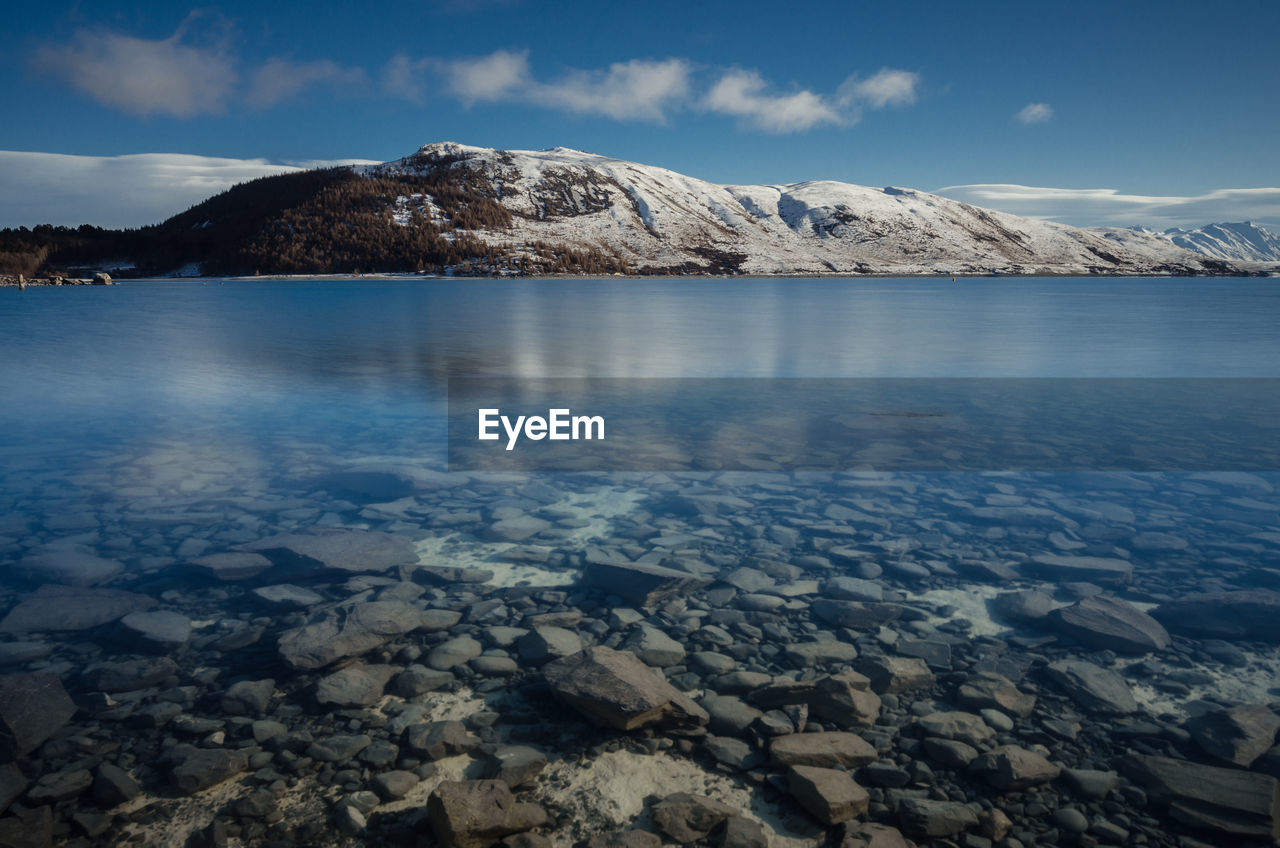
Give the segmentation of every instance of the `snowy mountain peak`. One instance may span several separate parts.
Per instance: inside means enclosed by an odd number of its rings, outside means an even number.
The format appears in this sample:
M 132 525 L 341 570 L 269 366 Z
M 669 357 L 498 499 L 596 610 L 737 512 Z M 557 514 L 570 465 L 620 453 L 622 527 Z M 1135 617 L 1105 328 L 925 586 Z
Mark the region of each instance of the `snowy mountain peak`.
M 1165 231 L 1162 235 L 1174 244 L 1220 259 L 1271 262 L 1280 261 L 1280 237 L 1250 221 L 1209 224 L 1193 230 L 1174 228 Z
M 499 205 L 511 223 L 495 229 L 468 226 L 469 235 L 494 249 L 510 249 L 514 256 L 548 244 L 572 246 L 612 258 L 616 265 L 636 272 L 796 274 L 812 273 L 969 274 L 1183 274 L 1231 272 L 1223 264 L 1154 234 L 1125 230 L 1123 237 L 987 210 L 932 194 L 898 186 L 872 188 L 824 179 L 783 185 L 718 185 L 661 168 L 562 147 L 539 150 L 500 150 L 443 142 L 423 146 L 411 157 L 358 170 L 362 175 L 427 179 L 423 185 L 439 185 L 443 177 Z M 416 219 L 451 227 L 447 202 L 415 188 L 396 201 L 395 219 L 408 227 Z

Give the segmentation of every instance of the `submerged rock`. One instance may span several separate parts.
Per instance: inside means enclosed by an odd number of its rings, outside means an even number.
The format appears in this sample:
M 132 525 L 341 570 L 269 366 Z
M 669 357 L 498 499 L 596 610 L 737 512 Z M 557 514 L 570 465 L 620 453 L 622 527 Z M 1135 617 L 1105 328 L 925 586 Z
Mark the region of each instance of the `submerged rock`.
M 30 780 L 26 777 L 19 766 L 13 763 L 0 764 L 0 814 L 4 813 L 12 803 L 22 795 L 30 784 Z
M 508 785 L 499 780 L 477 780 L 473 781 L 443 781 L 429 796 L 427 804 L 428 821 L 438 843 L 444 848 L 486 848 L 506 836 L 527 831 L 546 823 L 546 812 L 537 805 L 517 802 Z
M 346 496 L 353 496 L 358 500 L 371 503 L 382 503 L 410 496 L 415 492 L 415 482 L 409 475 L 393 471 L 371 470 L 348 470 L 328 473 L 314 480 L 314 485 L 332 492 Z
M 275 690 L 275 680 L 270 678 L 258 680 L 242 680 L 230 686 L 222 696 L 221 705 L 223 711 L 234 715 L 257 716 L 265 713 Z
M 992 672 L 975 672 L 960 687 L 957 694 L 957 700 L 961 705 L 976 709 L 993 708 L 1001 710 L 1010 715 L 1025 718 L 1033 712 L 1036 702 L 1035 696 L 1021 692 L 1012 681 L 999 674 Z
M 286 609 L 297 609 L 308 608 L 323 603 L 324 597 L 311 590 L 291 584 L 277 584 L 255 588 L 251 594 L 259 601 L 268 606 Z
M 1167 648 L 1170 643 L 1169 634 L 1157 620 L 1130 604 L 1118 599 L 1106 596 L 1093 596 L 1050 613 L 1049 619 L 1057 629 L 1089 647 L 1114 650 L 1121 653 L 1142 654 Z
M 845 823 L 846 830 L 840 843 L 841 848 L 909 848 L 910 845 L 898 829 L 887 825 L 865 822 Z
M 1053 683 L 1079 705 L 1090 712 L 1112 714 L 1127 714 L 1137 711 L 1138 707 L 1130 689 L 1122 677 L 1115 672 L 1081 660 L 1066 660 L 1050 664 L 1046 669 L 1046 674 Z
M 384 572 L 396 567 L 417 564 L 418 558 L 414 544 L 405 537 L 380 531 L 328 528 L 313 528 L 305 533 L 281 534 L 244 545 L 243 550 L 261 553 L 282 569 L 307 573 L 330 571 L 345 573 Z
M 874 726 L 880 712 L 881 698 L 872 691 L 869 678 L 855 671 L 847 671 L 821 678 L 814 683 L 807 702 L 814 715 L 841 726 Z
M 812 612 L 818 619 L 835 626 L 856 629 L 869 629 L 899 618 L 903 610 L 898 604 L 884 603 L 877 603 L 821 598 L 813 601 L 811 605 Z
M 44 552 L 26 557 L 10 569 L 16 576 L 34 583 L 47 584 L 51 583 L 82 587 L 89 587 L 105 581 L 123 572 L 125 567 L 118 561 L 105 559 L 88 553 L 71 549 L 63 550 L 49 549 Z
M 1212 593 L 1188 596 L 1164 603 L 1152 611 L 1152 616 L 1173 632 L 1194 636 L 1230 639 L 1252 639 L 1270 642 L 1280 642 L 1280 592 L 1264 590 L 1247 590 L 1243 591 Z
M 272 562 L 260 554 L 249 552 L 230 552 L 207 555 L 190 560 L 186 567 L 197 575 L 226 582 L 231 582 L 251 579 L 260 575 L 272 566 Z
M 979 748 L 995 736 L 995 731 L 978 716 L 965 712 L 951 711 L 932 713 L 921 717 L 917 722 L 927 735 L 960 741 Z
M 791 733 L 775 738 L 770 745 L 769 752 L 774 762 L 782 766 L 805 765 L 833 768 L 837 767 L 852 768 L 868 764 L 879 759 L 876 749 L 856 734 L 843 732 Z
M 394 638 L 427 625 L 431 618 L 421 610 L 403 601 L 372 601 L 328 610 L 312 623 L 287 631 L 280 636 L 277 649 L 282 659 L 296 669 L 317 669 L 344 658 L 358 656 Z M 455 623 L 460 616 L 457 612 L 441 611 L 449 613 Z
M 37 673 L 0 675 L 0 762 L 7 762 L 26 755 L 37 748 L 65 725 L 76 712 L 76 707 L 65 690 L 58 675 L 50 671 Z
M 190 638 L 192 628 L 190 619 L 177 612 L 164 610 L 160 611 L 137 612 L 124 616 L 120 621 L 120 633 L 124 640 L 142 650 L 163 653 L 171 653 L 185 646 Z
M 44 585 L 26 597 L 0 621 L 0 632 L 17 633 L 56 631 L 79 631 L 113 622 L 131 613 L 150 609 L 157 603 L 147 596 L 120 590 L 50 585 Z
M 901 803 L 898 810 L 899 820 L 904 831 L 910 836 L 939 837 L 952 836 L 978 824 L 978 816 L 972 808 L 962 803 L 916 798 L 906 798 Z
M 1035 590 L 1022 590 L 1002 593 L 986 602 L 993 617 L 1001 621 L 1015 624 L 1040 620 L 1049 615 L 1054 608 L 1053 601 L 1049 595 Z
M 657 566 L 600 562 L 588 562 L 583 570 L 583 582 L 609 595 L 615 595 L 642 608 L 651 608 L 674 596 L 692 594 L 710 585 L 710 579 L 685 572 Z
M 381 697 L 389 679 L 401 670 L 397 667 L 386 665 L 368 665 L 358 664 L 343 668 L 328 675 L 317 682 L 316 691 L 316 701 L 319 705 L 341 708 L 350 708 L 374 705 Z
M 174 768 L 172 773 L 173 785 L 181 795 L 191 795 L 229 779 L 246 770 L 248 766 L 248 758 L 244 752 L 219 749 L 194 749 L 183 758 Z
M 140 690 L 156 686 L 177 674 L 179 666 L 167 656 L 135 660 L 103 663 L 87 671 L 83 677 L 84 684 L 95 690 L 115 694 Z
M 866 811 L 870 803 L 869 793 L 854 781 L 847 771 L 803 765 L 796 765 L 787 769 L 789 792 L 808 812 L 825 825 L 834 825 L 852 819 Z
M 1121 770 L 1134 782 L 1145 789 L 1153 800 L 1168 805 L 1171 818 L 1193 827 L 1238 837 L 1264 838 L 1273 842 L 1280 841 L 1280 783 L 1273 777 L 1236 769 L 1210 766 L 1160 756 L 1132 755 L 1121 760 Z
M 1202 714 L 1187 722 L 1186 728 L 1198 745 L 1207 753 L 1219 759 L 1247 768 L 1272 747 L 1280 726 L 1280 717 L 1263 705 L 1243 705 L 1232 708 L 1216 710 Z
M 1050 762 L 1040 753 L 1011 745 L 1003 745 L 980 757 L 971 764 L 971 770 L 984 774 L 989 783 L 996 788 L 1005 791 L 1021 791 L 1056 779 L 1061 774 L 1061 768 Z
M 1034 557 L 1022 566 L 1022 570 L 1054 581 L 1088 581 L 1108 585 L 1120 585 L 1128 583 L 1132 578 L 1133 567 L 1128 561 L 1116 558 L 1085 556 L 1073 556 L 1050 554 L 1041 554 Z
M 598 724 L 628 730 L 651 725 L 665 729 L 688 730 L 700 728 L 709 721 L 708 713 L 669 683 L 659 677 L 632 653 L 596 646 L 552 662 L 545 667 L 544 674 L 553 694 Z
M 651 816 L 655 827 L 674 841 L 681 844 L 691 843 L 704 838 L 715 828 L 739 811 L 734 808 L 708 797 L 684 792 L 679 792 L 668 796 L 651 808 Z
M 869 679 L 871 689 L 878 694 L 894 694 L 932 687 L 937 679 L 924 660 L 916 657 L 871 656 L 861 658 L 854 664 L 854 668 Z

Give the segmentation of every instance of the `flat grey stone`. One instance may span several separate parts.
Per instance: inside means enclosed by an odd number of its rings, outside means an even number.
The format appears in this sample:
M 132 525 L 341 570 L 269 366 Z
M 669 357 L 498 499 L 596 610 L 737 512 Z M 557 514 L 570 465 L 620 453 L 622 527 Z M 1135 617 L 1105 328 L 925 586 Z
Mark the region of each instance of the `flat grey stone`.
M 416 549 L 410 540 L 402 536 L 379 531 L 327 528 L 313 528 L 310 532 L 278 535 L 244 545 L 244 550 L 261 553 L 281 568 L 306 572 L 329 571 L 351 573 L 371 572 L 382 573 L 399 566 L 416 565 L 418 561 Z
M 147 596 L 120 590 L 49 585 L 44 585 L 18 603 L 0 623 L 0 632 L 15 633 L 85 630 L 115 621 L 131 613 L 150 609 L 156 602 Z

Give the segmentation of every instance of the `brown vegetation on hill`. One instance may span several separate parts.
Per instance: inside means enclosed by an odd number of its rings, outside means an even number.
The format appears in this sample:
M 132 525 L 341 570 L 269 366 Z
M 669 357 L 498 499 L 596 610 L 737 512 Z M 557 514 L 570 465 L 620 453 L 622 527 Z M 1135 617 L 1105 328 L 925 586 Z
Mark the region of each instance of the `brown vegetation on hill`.
M 535 243 L 512 244 L 493 237 L 511 228 L 511 216 L 484 175 L 438 158 L 421 162 L 417 171 L 386 171 L 363 175 L 349 168 L 331 168 L 260 178 L 231 188 L 158 225 L 130 231 L 42 226 L 0 231 L 0 273 L 31 275 L 41 270 L 131 265 L 136 276 L 162 274 L 195 262 L 206 275 L 414 272 L 477 274 L 611 273 L 628 270 L 618 257 L 593 248 Z M 407 222 L 396 221 L 397 201 L 404 200 Z

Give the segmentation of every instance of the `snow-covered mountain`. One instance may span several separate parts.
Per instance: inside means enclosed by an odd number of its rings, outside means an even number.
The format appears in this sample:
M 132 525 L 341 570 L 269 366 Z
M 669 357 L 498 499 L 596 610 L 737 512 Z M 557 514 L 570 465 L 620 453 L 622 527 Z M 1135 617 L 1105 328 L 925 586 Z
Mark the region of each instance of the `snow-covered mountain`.
M 1209 224 L 1196 229 L 1171 228 L 1162 232 L 1139 226 L 1122 228 L 1114 227 L 1089 228 L 1089 230 L 1134 252 L 1151 251 L 1153 242 L 1162 242 L 1199 253 L 1204 256 L 1247 267 L 1280 263 L 1280 237 L 1251 222 Z M 1152 255 L 1160 255 L 1160 249 L 1157 244 Z
M 510 228 L 470 229 L 469 234 L 492 246 L 506 245 L 517 255 L 537 242 L 596 250 L 615 256 L 633 273 L 654 272 L 957 274 L 1174 274 L 1229 273 L 1252 269 L 1176 245 L 1170 237 L 1137 231 L 1095 231 L 1001 213 L 907 188 L 870 188 L 830 180 L 781 185 L 718 185 L 659 168 L 564 148 L 536 151 L 503 151 L 445 142 L 428 145 L 405 159 L 356 169 L 368 177 L 399 177 L 447 172 L 469 190 L 493 198 L 512 215 Z M 425 193 L 399 196 L 392 211 L 397 221 L 407 228 L 422 220 L 446 222 L 451 214 L 447 205 Z
M 1167 230 L 1160 235 L 1177 245 L 1218 259 L 1264 262 L 1280 262 L 1280 237 L 1253 222 L 1246 221 L 1234 223 L 1217 223 L 1190 230 L 1176 228 Z

